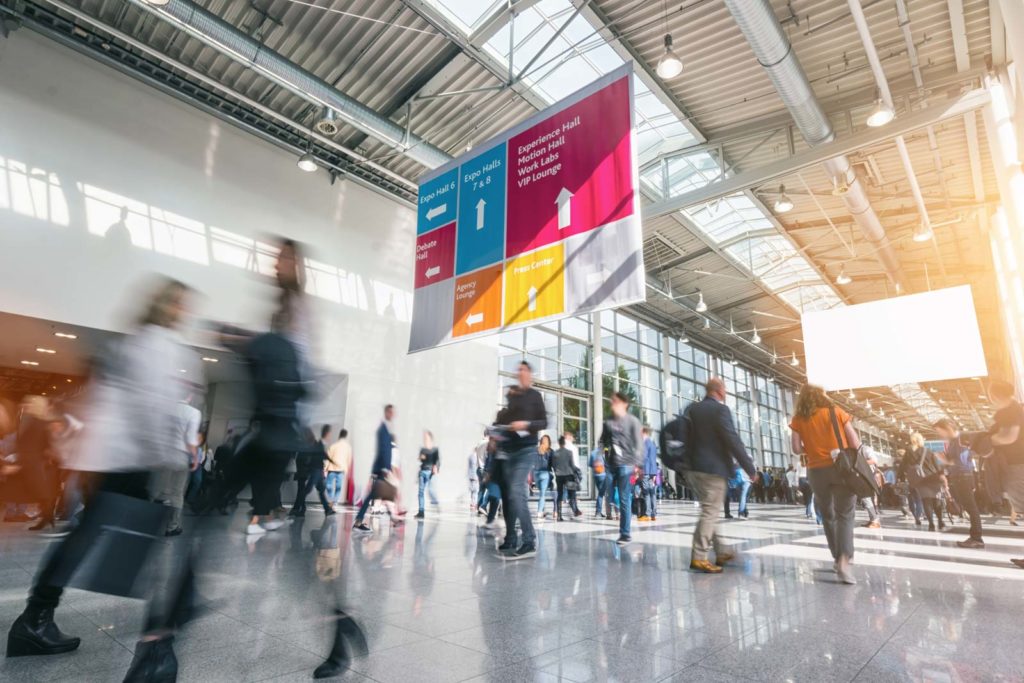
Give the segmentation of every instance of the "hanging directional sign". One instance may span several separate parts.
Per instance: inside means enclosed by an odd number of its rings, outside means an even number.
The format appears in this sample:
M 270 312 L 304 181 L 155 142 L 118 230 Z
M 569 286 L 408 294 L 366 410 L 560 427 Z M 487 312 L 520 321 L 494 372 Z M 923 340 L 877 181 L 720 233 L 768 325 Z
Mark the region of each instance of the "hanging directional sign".
M 558 318 L 638 302 L 644 299 L 645 281 L 633 123 L 632 64 L 626 65 L 501 135 L 422 177 L 418 199 L 415 281 L 410 352 Z

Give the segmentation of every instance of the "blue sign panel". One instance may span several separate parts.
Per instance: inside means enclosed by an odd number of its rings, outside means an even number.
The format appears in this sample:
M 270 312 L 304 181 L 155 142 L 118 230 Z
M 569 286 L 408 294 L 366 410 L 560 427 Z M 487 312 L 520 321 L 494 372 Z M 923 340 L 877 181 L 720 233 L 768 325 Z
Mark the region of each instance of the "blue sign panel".
M 506 144 L 502 143 L 465 162 L 459 169 L 460 175 L 457 249 L 456 260 L 456 273 L 460 275 L 502 261 L 504 254 L 506 191 Z
M 438 227 L 455 221 L 458 207 L 457 195 L 458 169 L 453 169 L 420 185 L 417 218 L 417 234 L 422 234 Z

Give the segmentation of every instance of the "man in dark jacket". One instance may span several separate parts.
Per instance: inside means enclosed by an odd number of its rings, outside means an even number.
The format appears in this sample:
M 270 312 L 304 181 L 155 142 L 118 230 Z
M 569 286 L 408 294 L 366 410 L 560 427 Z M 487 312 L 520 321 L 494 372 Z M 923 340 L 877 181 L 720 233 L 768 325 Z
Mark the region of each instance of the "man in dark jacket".
M 753 478 L 756 470 L 739 437 L 730 409 L 725 405 L 726 391 L 724 382 L 718 378 L 711 378 L 706 385 L 706 397 L 701 401 L 690 404 L 684 413 L 686 456 L 688 469 L 687 478 L 690 487 L 695 491 L 700 502 L 701 514 L 694 533 L 690 568 L 707 573 L 720 573 L 724 564 L 734 556 L 720 546 L 716 533 L 717 523 L 727 489 L 727 481 L 733 474 L 736 462 Z M 715 550 L 716 564 L 708 562 L 708 554 L 712 544 Z
M 395 413 L 394 405 L 388 404 L 384 410 L 384 417 L 376 433 L 376 453 L 371 472 L 372 479 L 383 478 L 392 470 L 392 458 L 394 445 L 393 421 Z M 372 486 L 371 490 L 364 498 L 354 523 L 353 530 L 362 533 L 372 533 L 372 529 L 363 521 L 373 499 Z
M 498 459 L 502 462 L 502 503 L 506 525 L 506 535 L 503 543 L 499 548 L 503 559 L 524 559 L 536 555 L 536 537 L 529 511 L 528 498 L 528 477 L 535 464 L 539 432 L 547 427 L 547 415 L 542 396 L 532 385 L 532 367 L 524 360 L 518 367 L 518 385 L 508 388 L 506 407 L 502 411 L 499 421 L 505 429 L 505 439 L 499 445 Z M 517 545 L 516 520 L 522 528 L 522 542 Z
M 633 490 L 630 479 L 635 469 L 643 464 L 643 444 L 642 427 L 638 419 L 628 412 L 630 402 L 629 397 L 620 392 L 614 392 L 611 397 L 611 417 L 605 421 L 600 441 L 606 452 L 612 478 L 612 484 L 618 491 L 619 503 L 620 538 L 616 541 L 620 545 L 625 545 L 631 542 L 630 528 L 631 524 Z

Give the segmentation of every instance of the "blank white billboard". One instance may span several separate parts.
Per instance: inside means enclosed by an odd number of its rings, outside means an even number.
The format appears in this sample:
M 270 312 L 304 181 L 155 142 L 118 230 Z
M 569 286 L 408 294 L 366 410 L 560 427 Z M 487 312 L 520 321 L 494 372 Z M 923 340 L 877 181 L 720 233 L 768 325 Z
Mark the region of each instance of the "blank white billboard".
M 828 390 L 850 389 L 981 376 L 988 374 L 970 286 L 965 285 L 951 288 L 805 314 L 802 318 L 808 380 Z

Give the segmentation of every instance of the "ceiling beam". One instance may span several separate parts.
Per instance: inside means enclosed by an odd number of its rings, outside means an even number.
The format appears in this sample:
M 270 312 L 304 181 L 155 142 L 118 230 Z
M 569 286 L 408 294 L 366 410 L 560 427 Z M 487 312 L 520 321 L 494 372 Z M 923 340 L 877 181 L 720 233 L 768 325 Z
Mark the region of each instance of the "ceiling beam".
M 583 5 L 581 13 L 595 29 L 600 36 L 626 61 L 633 61 L 636 75 L 653 94 L 673 112 L 698 143 L 706 139 L 704 135 L 692 122 L 693 118 L 681 102 L 664 87 L 655 70 L 645 57 L 638 52 L 618 31 L 605 13 L 595 3 L 588 0 L 571 0 L 576 7 Z
M 682 209 L 722 198 L 791 174 L 808 167 L 820 164 L 831 158 L 852 153 L 865 147 L 881 143 L 897 135 L 906 134 L 918 129 L 983 107 L 989 101 L 989 92 L 983 89 L 975 89 L 917 112 L 903 115 L 886 126 L 879 128 L 867 128 L 839 139 L 800 152 L 788 158 L 775 161 L 760 167 L 741 172 L 731 177 L 679 195 L 651 203 L 643 208 L 644 220 L 675 213 Z
M 710 254 L 715 253 L 712 248 L 706 246 L 697 250 L 675 257 L 657 265 L 655 268 L 649 268 L 648 272 L 656 275 L 680 266 L 694 259 Z
M 470 60 L 456 45 L 449 43 L 412 78 L 408 84 L 378 110 L 380 114 L 393 120 L 398 116 L 419 96 L 441 91 Z M 345 142 L 349 147 L 356 149 L 367 139 L 368 135 L 358 132 Z
M 445 16 L 425 0 L 402 0 L 402 2 L 475 61 L 487 70 L 501 82 L 505 83 L 509 81 L 509 67 L 481 47 L 475 44 L 456 26 Z M 512 84 L 509 88 L 537 110 L 545 109 L 549 105 L 543 98 L 521 81 Z
M 512 13 L 519 13 L 540 2 L 540 0 L 516 0 L 512 2 L 511 12 L 507 2 L 503 1 L 494 11 L 480 22 L 478 26 L 469 36 L 469 42 L 478 47 L 482 47 L 488 40 L 496 35 L 509 21 Z M 476 0 L 481 3 L 486 0 Z

